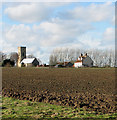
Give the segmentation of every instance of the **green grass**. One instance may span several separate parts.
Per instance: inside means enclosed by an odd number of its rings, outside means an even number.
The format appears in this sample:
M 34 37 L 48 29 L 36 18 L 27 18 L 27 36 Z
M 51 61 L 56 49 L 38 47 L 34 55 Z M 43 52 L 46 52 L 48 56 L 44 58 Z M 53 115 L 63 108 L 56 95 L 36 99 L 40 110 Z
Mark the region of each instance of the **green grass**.
M 82 109 L 75 109 L 68 107 L 53 105 L 45 103 L 33 102 L 25 100 L 19 100 L 11 98 L 5 97 L 3 97 L 2 100 L 2 120 L 6 119 L 10 120 L 11 119 L 16 119 L 14 120 L 21 119 L 32 119 L 30 120 L 37 119 L 44 119 L 49 118 L 47 119 L 56 118 L 116 118 L 117 116 L 117 114 L 116 113 L 112 115 L 104 114 L 105 115 L 98 114 L 98 115 L 94 112 L 89 111 L 85 111 Z

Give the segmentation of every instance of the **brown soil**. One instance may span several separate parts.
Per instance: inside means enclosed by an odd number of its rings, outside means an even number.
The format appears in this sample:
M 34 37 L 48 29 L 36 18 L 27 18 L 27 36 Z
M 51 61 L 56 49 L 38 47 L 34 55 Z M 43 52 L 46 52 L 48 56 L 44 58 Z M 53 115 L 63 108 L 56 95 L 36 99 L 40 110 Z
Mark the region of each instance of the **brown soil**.
M 96 111 L 98 115 L 99 112 L 104 113 L 114 113 L 115 111 L 115 70 L 114 68 L 110 69 L 99 69 L 97 68 L 93 69 L 89 68 L 79 69 L 72 69 L 68 68 L 68 69 L 63 68 L 59 69 L 59 68 L 42 69 L 34 68 L 3 68 L 2 71 L 2 92 L 3 96 L 11 97 L 24 100 L 36 101 L 49 103 L 54 104 L 69 106 L 71 106 L 75 108 L 82 108 L 86 110 Z

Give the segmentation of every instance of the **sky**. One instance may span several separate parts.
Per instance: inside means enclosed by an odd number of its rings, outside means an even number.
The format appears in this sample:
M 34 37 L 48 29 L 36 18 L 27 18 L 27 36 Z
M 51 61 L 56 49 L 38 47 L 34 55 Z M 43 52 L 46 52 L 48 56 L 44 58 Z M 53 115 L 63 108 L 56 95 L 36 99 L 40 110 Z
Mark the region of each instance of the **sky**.
M 38 58 L 44 63 L 48 63 L 49 61 L 49 57 L 54 48 L 71 48 L 78 49 L 76 48 L 87 49 L 114 49 L 115 47 L 115 3 L 113 2 L 4 2 L 0 7 L 2 15 L 0 13 L 0 28 L 2 28 L 0 34 L 0 44 L 2 44 L 2 47 L 0 47 L 0 51 L 4 51 L 3 52 L 8 54 L 11 52 L 17 52 L 18 50 L 18 46 L 26 46 L 27 48 L 27 54 L 32 54 Z

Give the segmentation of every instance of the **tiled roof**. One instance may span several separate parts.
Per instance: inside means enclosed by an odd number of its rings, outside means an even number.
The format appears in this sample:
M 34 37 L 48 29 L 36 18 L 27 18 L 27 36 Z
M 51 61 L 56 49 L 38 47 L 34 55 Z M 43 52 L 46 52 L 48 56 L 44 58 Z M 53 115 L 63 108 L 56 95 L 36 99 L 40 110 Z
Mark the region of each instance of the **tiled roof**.
M 82 62 L 82 60 L 78 60 L 74 63 L 81 62 Z

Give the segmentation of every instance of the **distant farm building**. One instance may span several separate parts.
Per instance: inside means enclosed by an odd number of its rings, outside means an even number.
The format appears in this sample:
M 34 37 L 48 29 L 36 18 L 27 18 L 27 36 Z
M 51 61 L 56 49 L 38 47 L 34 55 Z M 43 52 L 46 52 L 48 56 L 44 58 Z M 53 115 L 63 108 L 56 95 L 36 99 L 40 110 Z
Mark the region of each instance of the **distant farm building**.
M 56 68 L 60 68 L 64 67 L 64 66 L 60 64 L 56 64 L 55 67 Z
M 73 64 L 70 62 L 65 62 L 61 63 L 57 63 L 55 67 L 57 68 L 64 67 L 73 67 Z
M 83 57 L 83 54 L 80 55 L 77 60 L 74 64 L 74 67 L 78 68 L 79 67 L 92 67 L 93 65 L 93 61 L 87 54 L 87 52 Z
M 35 67 L 39 65 L 39 63 L 37 59 L 35 58 L 26 58 L 21 61 L 21 65 L 25 67 Z
M 73 67 L 73 63 L 69 62 L 65 62 L 64 65 L 66 67 Z
M 26 47 L 18 47 L 18 67 L 31 67 L 36 66 L 34 67 L 39 66 L 39 61 L 35 58 L 26 58 Z

